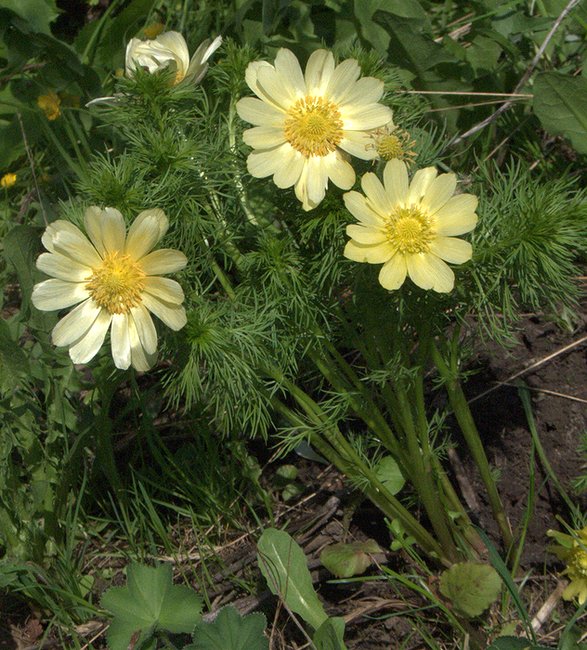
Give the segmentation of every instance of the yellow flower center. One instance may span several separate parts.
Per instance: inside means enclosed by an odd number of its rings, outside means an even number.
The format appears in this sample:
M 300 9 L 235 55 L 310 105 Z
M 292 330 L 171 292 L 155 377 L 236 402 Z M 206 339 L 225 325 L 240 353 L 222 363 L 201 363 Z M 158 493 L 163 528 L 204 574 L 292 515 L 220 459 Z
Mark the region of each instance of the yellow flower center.
M 284 124 L 284 131 L 286 139 L 291 146 L 307 158 L 311 156 L 325 156 L 335 150 L 343 135 L 343 123 L 337 105 L 321 97 L 308 96 L 298 100 L 288 111 Z
M 582 548 L 578 547 L 571 550 L 567 562 L 568 570 L 568 574 L 571 579 L 572 580 L 580 578 L 587 578 L 587 552 Z
M 139 264 L 126 255 L 115 251 L 106 255 L 100 267 L 93 269 L 93 274 L 87 283 L 86 287 L 94 301 L 101 307 L 105 309 L 111 314 L 129 313 L 130 309 L 141 303 L 145 274 Z
M 377 145 L 377 152 L 382 159 L 388 161 L 394 159 L 403 159 L 405 154 L 402 142 L 400 140 L 395 134 L 390 134 L 381 138 Z
M 389 216 L 385 227 L 388 240 L 393 247 L 403 254 L 411 254 L 424 253 L 428 252 L 435 235 L 430 219 L 416 207 L 410 206 L 411 207 L 399 208 Z

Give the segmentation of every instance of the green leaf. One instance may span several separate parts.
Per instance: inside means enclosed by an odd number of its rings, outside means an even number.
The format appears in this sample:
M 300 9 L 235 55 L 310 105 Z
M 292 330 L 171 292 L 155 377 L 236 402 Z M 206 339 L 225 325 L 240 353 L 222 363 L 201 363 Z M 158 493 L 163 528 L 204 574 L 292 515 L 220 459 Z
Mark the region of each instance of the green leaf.
M 380 553 L 381 549 L 375 541 L 370 539 L 364 542 L 342 543 L 333 544 L 325 547 L 321 553 L 320 558 L 321 563 L 335 576 L 341 578 L 346 578 L 362 574 L 371 565 L 372 561 L 370 554 Z
M 534 85 L 534 98 L 533 103 L 534 111 L 546 130 L 555 135 L 562 135 L 569 139 L 576 150 L 580 153 L 587 153 L 587 80 L 583 77 L 572 77 L 556 72 L 545 72 L 537 75 Z
M 501 580 L 494 568 L 489 565 L 471 562 L 456 563 L 447 570 L 443 572 L 440 578 L 440 590 L 443 595 L 452 601 L 453 606 L 466 616 L 471 617 L 477 616 L 490 606 L 499 596 L 501 589 Z
M 190 633 L 201 618 L 202 601 L 199 596 L 192 590 L 184 586 L 173 586 L 171 565 L 164 565 L 154 568 L 132 563 L 127 570 L 127 586 L 110 588 L 102 597 L 102 606 L 113 614 L 114 618 L 108 631 L 108 642 L 110 650 L 126 650 L 132 639 L 140 639 L 142 644 L 149 639 L 158 627 L 174 633 Z
M 50 24 L 58 17 L 59 13 L 54 0 L 1 0 L 0 5 L 0 9 L 8 9 L 12 11 L 29 24 L 34 32 L 40 32 L 50 34 Z
M 354 13 L 360 24 L 363 37 L 377 50 L 382 54 L 386 51 L 390 44 L 391 38 L 388 31 L 374 21 L 373 16 L 378 11 L 383 11 L 401 18 L 414 19 L 421 23 L 426 19 L 427 15 L 417 0 L 355 0 L 354 5 Z
M 13 266 L 18 278 L 22 294 L 21 310 L 26 313 L 30 305 L 30 298 L 34 284 L 35 262 L 40 246 L 41 231 L 31 226 L 23 225 L 19 225 L 12 229 L 5 237 L 3 246 L 4 248 L 3 253 L 6 260 Z
M 530 640 L 517 637 L 507 636 L 499 637 L 493 641 L 487 650 L 551 650 L 553 649 L 540 645 L 534 645 Z
M 8 323 L 4 320 L 0 320 L 0 390 L 7 390 L 16 386 L 19 376 L 29 377 L 30 371 L 28 360 L 24 352 L 13 337 Z
M 405 484 L 405 480 L 401 472 L 397 463 L 393 457 L 389 456 L 384 456 L 377 464 L 375 468 L 375 473 L 377 478 L 389 491 L 393 495 L 399 493 Z
M 290 610 L 298 614 L 310 625 L 317 630 L 328 617 L 314 589 L 311 577 L 303 551 L 287 532 L 271 528 L 264 531 L 258 543 L 258 562 L 260 569 L 268 584 L 270 590 L 284 600 Z
M 316 632 L 313 638 L 313 642 L 317 650 L 347 650 L 343 640 L 345 627 L 344 619 L 339 617 L 334 618 L 328 618 L 320 627 Z
M 256 613 L 241 617 L 235 607 L 229 606 L 223 608 L 213 622 L 209 623 L 200 622 L 196 627 L 193 636 L 194 643 L 187 646 L 183 650 L 268 650 L 270 645 L 264 635 L 264 630 L 266 626 L 266 620 L 264 614 Z

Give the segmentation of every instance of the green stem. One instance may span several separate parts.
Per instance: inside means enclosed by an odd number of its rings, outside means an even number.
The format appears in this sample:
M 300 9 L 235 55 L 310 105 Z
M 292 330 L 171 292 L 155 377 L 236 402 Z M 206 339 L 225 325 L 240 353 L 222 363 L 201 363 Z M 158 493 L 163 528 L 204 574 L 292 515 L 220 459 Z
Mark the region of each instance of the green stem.
M 449 564 L 442 547 L 393 495 L 385 488 L 336 426 L 329 423 L 326 415 L 315 401 L 295 384 L 287 379 L 277 368 L 268 368 L 264 370 L 286 389 L 314 425 L 321 429 L 320 433 L 313 432 L 310 440 L 317 450 L 351 479 L 359 478 L 368 480 L 368 487 L 362 491 L 388 516 L 399 519 L 407 533 L 411 534 L 426 552 Z M 300 426 L 302 419 L 274 398 L 272 403 L 295 426 Z
M 434 453 L 430 443 L 429 424 L 426 412 L 424 389 L 424 372 L 426 360 L 430 352 L 431 339 L 427 330 L 421 334 L 418 352 L 418 372 L 414 381 L 413 395 L 417 416 L 417 423 L 425 471 L 435 476 L 440 488 L 440 493 L 444 495 L 447 501 L 445 508 L 449 507 L 458 513 L 462 524 L 462 534 L 476 553 L 484 553 L 485 546 L 473 527 L 466 511 L 452 484 L 437 457 Z
M 575 513 L 577 509 L 575 505 L 560 482 L 549 461 L 546 453 L 539 437 L 532 409 L 529 392 L 526 386 L 521 384 L 518 391 L 523 406 L 531 436 L 538 456 L 546 474 L 557 490 L 571 513 Z
M 414 478 L 413 483 L 421 499 L 434 531 L 441 543 L 445 552 L 451 559 L 456 560 L 458 553 L 450 529 L 448 520 L 434 483 L 430 464 L 425 465 L 419 437 L 413 420 L 412 409 L 407 392 L 400 381 L 397 381 L 395 392 L 399 402 L 400 412 L 404 422 L 404 429 Z
M 112 399 L 117 389 L 121 382 L 121 379 L 110 382 L 104 382 L 101 387 L 102 400 L 100 413 L 96 421 L 96 456 L 97 464 L 105 475 L 112 489 L 117 493 L 122 493 L 122 482 L 116 464 L 112 439 L 112 421 L 109 414 Z
M 445 384 L 451 406 L 474 461 L 477 466 L 482 480 L 486 489 L 494 517 L 499 527 L 506 550 L 510 547 L 513 541 L 512 533 L 502 502 L 492 475 L 490 466 L 480 437 L 466 398 L 457 377 L 455 369 L 450 369 L 437 348 L 433 343 L 432 348 L 432 356 L 435 364 Z

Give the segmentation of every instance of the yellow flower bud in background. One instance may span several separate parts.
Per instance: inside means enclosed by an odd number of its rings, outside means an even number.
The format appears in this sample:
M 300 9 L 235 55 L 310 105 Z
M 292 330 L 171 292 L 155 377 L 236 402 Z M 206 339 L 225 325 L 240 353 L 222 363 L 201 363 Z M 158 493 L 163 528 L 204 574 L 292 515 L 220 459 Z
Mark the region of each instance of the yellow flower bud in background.
M 60 106 L 61 104 L 61 100 L 55 92 L 52 91 L 44 95 L 40 95 L 37 100 L 37 104 L 44 112 L 48 120 L 52 121 L 57 119 L 61 114 Z
M 154 22 L 143 29 L 143 33 L 146 39 L 154 39 L 163 32 L 165 27 L 162 23 L 158 22 Z
M 15 185 L 17 179 L 17 175 L 13 173 L 6 173 L 0 180 L 0 187 L 7 189 Z

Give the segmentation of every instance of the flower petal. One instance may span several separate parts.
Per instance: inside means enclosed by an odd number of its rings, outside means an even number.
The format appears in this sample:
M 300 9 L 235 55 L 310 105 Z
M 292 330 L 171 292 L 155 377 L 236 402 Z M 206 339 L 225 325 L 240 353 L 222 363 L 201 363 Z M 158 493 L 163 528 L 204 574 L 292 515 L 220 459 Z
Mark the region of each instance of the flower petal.
M 185 311 L 182 306 L 163 301 L 147 293 L 143 295 L 143 305 L 164 323 L 173 330 L 176 331 L 180 329 L 186 324 L 187 320 Z
M 180 304 L 185 298 L 184 293 L 179 283 L 169 278 L 157 277 L 147 277 L 144 281 L 144 290 L 153 296 L 174 304 Z
M 383 176 L 385 191 L 389 201 L 392 206 L 404 206 L 408 195 L 408 174 L 406 164 L 402 161 L 394 159 L 387 163 L 384 169 Z
M 361 130 L 374 129 L 385 126 L 392 118 L 393 114 L 391 109 L 381 104 L 359 105 L 351 105 L 349 104 L 344 111 L 341 110 L 343 125 L 343 130 Z
M 445 293 L 451 291 L 454 285 L 454 274 L 448 265 L 433 254 L 426 253 L 406 255 L 407 268 L 409 276 L 416 285 L 423 289 L 428 290 L 432 289 L 438 292 Z
M 258 85 L 258 74 L 260 69 L 267 67 L 273 68 L 272 65 L 265 61 L 255 61 L 250 63 L 249 64 L 245 72 L 245 80 L 250 89 L 259 97 L 263 100 L 264 96 Z M 237 106 L 237 112 L 238 110 L 238 104 Z
M 273 175 L 282 167 L 286 166 L 292 157 L 292 148 L 287 142 L 281 145 L 268 150 L 255 150 L 250 153 L 247 159 L 247 169 L 252 176 L 258 178 L 263 178 Z
M 306 93 L 310 96 L 323 96 L 329 83 L 334 70 L 334 58 L 331 52 L 321 49 L 313 52 L 310 56 L 307 63 L 304 77 L 306 85 Z
M 212 55 L 221 45 L 223 40 L 221 36 L 217 36 L 211 43 L 210 39 L 207 39 L 200 44 L 196 50 L 190 61 L 186 76 L 192 80 L 196 84 L 202 80 L 208 68 L 207 61 Z
M 89 294 L 84 283 L 67 282 L 57 279 L 49 279 L 34 286 L 32 294 L 32 301 L 34 306 L 39 310 L 46 311 L 60 310 L 78 303 L 88 298 Z
M 432 216 L 445 205 L 454 194 L 456 187 L 456 174 L 446 173 L 448 174 L 442 174 L 434 179 L 428 187 L 426 192 L 423 197 L 421 203 L 422 207 Z
M 306 160 L 304 156 L 290 147 L 291 150 L 286 162 L 283 163 L 281 167 L 276 170 L 273 179 L 276 186 L 283 189 L 290 187 L 298 181 L 302 173 Z
M 343 113 L 347 106 L 353 106 L 358 104 L 362 106 L 376 103 L 381 99 L 384 90 L 384 86 L 383 82 L 372 77 L 363 77 L 347 88 L 346 94 L 341 94 L 338 99 L 339 105 Z
M 361 180 L 361 186 L 366 196 L 368 205 L 376 212 L 384 216 L 389 215 L 396 206 L 392 203 L 383 186 L 375 174 L 371 172 L 364 174 Z
M 328 173 L 322 157 L 313 156 L 308 158 L 304 170 L 306 174 L 305 183 L 306 187 L 304 192 L 307 197 L 307 207 L 302 206 L 304 210 L 313 209 L 323 200 L 328 183 Z M 296 195 L 298 186 L 296 185 Z M 298 185 L 301 181 L 301 176 Z
M 348 59 L 337 65 L 333 72 L 326 90 L 326 94 L 330 100 L 337 104 L 341 102 L 358 79 L 361 73 L 360 67 L 355 59 Z
M 342 138 L 338 145 L 339 147 L 350 154 L 363 160 L 371 160 L 378 157 L 377 150 L 372 137 L 369 133 L 362 131 L 344 131 Z
M 84 217 L 84 223 L 87 234 L 90 240 L 100 255 L 104 255 L 105 249 L 102 237 L 102 229 L 101 225 L 102 217 L 102 209 L 97 206 L 91 206 L 86 209 Z
M 289 49 L 281 48 L 277 53 L 274 63 L 275 69 L 284 83 L 288 83 L 293 89 L 297 96 L 302 96 L 306 95 L 306 86 L 303 74 L 297 58 Z
M 70 258 L 58 253 L 43 253 L 38 258 L 36 264 L 38 269 L 50 276 L 69 282 L 81 282 L 88 279 L 92 275 L 93 271 L 91 267 L 76 262 Z
M 279 128 L 283 126 L 284 117 L 284 113 L 275 107 L 258 99 L 251 97 L 246 97 L 239 100 L 236 105 L 236 109 L 238 114 L 241 119 L 257 126 L 266 126 Z
M 130 367 L 131 359 L 131 351 L 129 331 L 128 318 L 127 314 L 115 314 L 112 316 L 111 339 L 111 350 L 115 366 L 120 369 L 125 370 Z
M 131 321 L 141 345 L 147 354 L 155 354 L 157 347 L 157 332 L 151 316 L 148 310 L 142 304 L 134 307 L 130 311 L 132 318 L 129 318 L 129 327 L 132 331 Z M 131 350 L 133 346 L 131 331 Z
M 350 189 L 354 184 L 356 178 L 354 169 L 350 163 L 338 152 L 334 152 L 323 158 L 323 165 L 328 176 L 336 186 L 344 190 Z
M 346 227 L 346 234 L 350 237 L 357 243 L 364 245 L 374 245 L 379 244 L 387 240 L 386 234 L 383 230 L 376 228 L 365 227 L 361 225 L 351 224 Z
M 177 69 L 183 79 L 188 69 L 190 63 L 189 52 L 186 41 L 181 33 L 174 31 L 170 31 L 160 34 L 153 42 L 167 49 L 171 53 L 178 66 Z
M 101 226 L 102 240 L 104 247 L 107 252 L 123 251 L 125 246 L 126 232 L 126 226 L 122 215 L 117 209 L 111 208 L 105 208 L 102 212 L 100 226 Z
M 428 189 L 430 185 L 437 175 L 437 170 L 433 167 L 428 167 L 419 170 L 415 173 L 410 184 L 407 200 L 407 205 L 418 205 Z
M 379 282 L 385 289 L 392 290 L 399 289 L 404 282 L 407 274 L 407 266 L 405 256 L 401 254 L 397 253 L 389 260 L 382 267 L 379 274 Z
M 257 85 L 262 95 L 262 99 L 279 108 L 286 112 L 290 106 L 297 100 L 299 96 L 296 88 L 289 83 L 284 83 L 283 77 L 272 67 L 263 67 L 258 70 L 257 79 Z
M 129 335 L 131 351 L 131 365 L 138 371 L 142 371 L 143 372 L 149 370 L 156 361 L 156 349 L 150 354 L 144 347 L 144 341 L 138 331 L 137 328 L 135 319 L 129 318 L 128 322 L 129 330 Z M 147 314 L 149 313 L 145 310 Z
M 282 128 L 258 126 L 244 131 L 243 134 L 243 141 L 249 146 L 255 149 L 270 149 L 278 146 L 282 144 L 286 141 L 284 132 Z
M 472 256 L 472 245 L 467 241 L 453 237 L 445 237 L 441 236 L 436 238 L 431 244 L 430 250 L 437 256 L 446 261 L 457 264 L 461 264 L 470 260 Z
M 97 353 L 102 346 L 112 318 L 110 314 L 105 310 L 101 310 L 95 322 L 89 329 L 86 334 L 71 347 L 69 351 L 70 357 L 75 364 L 81 364 L 89 362 Z
M 156 244 L 168 229 L 169 222 L 163 210 L 156 208 L 141 212 L 130 227 L 124 250 L 126 254 L 130 255 L 132 259 L 138 260 L 151 251 Z
M 42 241 L 45 247 L 51 252 L 59 252 L 71 258 L 77 259 L 80 263 L 90 266 L 97 266 L 102 261 L 96 250 L 79 228 L 70 222 L 63 220 L 56 220 L 48 225 L 42 237 Z M 66 249 L 71 246 L 71 250 Z
M 67 346 L 83 338 L 95 321 L 102 310 L 92 299 L 87 299 L 76 307 L 59 321 L 52 331 L 52 341 L 55 346 Z
M 437 234 L 449 236 L 463 234 L 472 230 L 476 225 L 478 218 L 475 212 L 478 201 L 476 196 L 469 194 L 461 194 L 451 198 L 435 215 Z
M 386 241 L 376 245 L 362 245 L 350 240 L 346 245 L 343 254 L 347 258 L 357 262 L 366 263 L 377 264 L 386 262 L 394 255 L 395 251 L 391 245 Z
M 343 198 L 344 202 L 347 209 L 353 216 L 365 225 L 380 226 L 383 222 L 382 217 L 376 212 L 372 208 L 367 202 L 365 197 L 361 193 L 354 191 L 344 193 Z
M 140 265 L 142 269 L 147 276 L 151 276 L 170 273 L 178 271 L 184 268 L 187 263 L 187 258 L 182 252 L 172 249 L 159 249 L 148 254 L 140 260 Z

